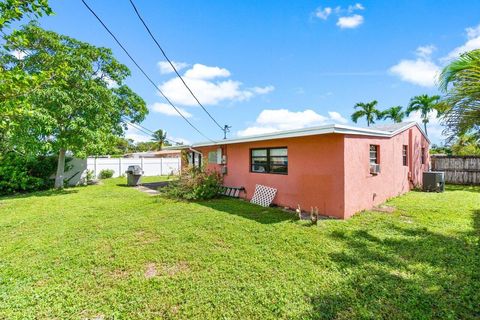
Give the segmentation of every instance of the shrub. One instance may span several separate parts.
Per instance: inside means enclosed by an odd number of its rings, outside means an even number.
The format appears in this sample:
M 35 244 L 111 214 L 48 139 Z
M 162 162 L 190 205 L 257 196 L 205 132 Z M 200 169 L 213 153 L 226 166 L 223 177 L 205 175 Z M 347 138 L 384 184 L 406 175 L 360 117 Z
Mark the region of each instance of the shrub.
M 95 179 L 95 175 L 93 170 L 87 170 L 86 175 L 86 183 L 89 184 L 93 183 L 94 179 Z
M 54 156 L 27 156 L 18 154 L 13 152 L 10 152 L 0 156 L 0 195 L 4 195 L 13 194 L 19 192 L 29 192 L 39 190 L 44 190 L 53 187 L 53 176 L 56 170 L 57 162 L 57 158 Z M 66 163 L 71 160 L 67 158 Z
M 188 168 L 181 171 L 179 179 L 171 182 L 165 187 L 161 189 L 162 194 L 170 198 L 190 200 L 204 200 L 213 198 L 218 196 L 222 185 L 222 177 L 217 171 L 203 171 L 196 168 Z
M 104 169 L 100 171 L 99 176 L 100 179 L 105 179 L 112 178 L 114 173 L 114 170 L 110 169 Z

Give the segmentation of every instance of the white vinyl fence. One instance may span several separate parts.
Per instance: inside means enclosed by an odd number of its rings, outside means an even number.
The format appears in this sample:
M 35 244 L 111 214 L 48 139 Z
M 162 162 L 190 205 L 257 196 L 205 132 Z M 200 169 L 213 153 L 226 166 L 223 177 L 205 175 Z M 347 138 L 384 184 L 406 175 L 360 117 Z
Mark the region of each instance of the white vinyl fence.
M 180 158 L 87 158 L 87 169 L 94 172 L 95 177 L 98 177 L 101 170 L 108 169 L 115 171 L 113 177 L 118 177 L 124 175 L 128 167 L 132 165 L 139 165 L 144 172 L 144 176 L 151 176 L 177 174 L 180 170 Z
M 87 170 L 91 170 L 94 174 L 97 178 L 102 170 L 109 169 L 114 171 L 113 177 L 119 177 L 125 174 L 125 172 L 130 165 L 139 165 L 144 172 L 144 176 L 170 175 L 179 173 L 181 168 L 181 158 L 97 158 L 91 157 L 86 159 L 75 159 L 71 162 L 72 168 L 65 174 L 66 178 L 73 177 L 69 182 L 70 185 L 75 185 L 83 182 L 86 178 Z

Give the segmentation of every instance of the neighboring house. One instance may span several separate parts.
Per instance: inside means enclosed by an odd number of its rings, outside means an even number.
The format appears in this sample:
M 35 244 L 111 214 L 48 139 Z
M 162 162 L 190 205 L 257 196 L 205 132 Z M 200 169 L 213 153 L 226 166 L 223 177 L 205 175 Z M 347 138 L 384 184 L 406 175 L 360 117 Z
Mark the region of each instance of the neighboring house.
M 143 152 L 129 153 L 124 155 L 125 158 L 180 158 L 181 154 L 181 150 L 162 150 L 160 151 L 153 151 Z
M 224 173 L 224 186 L 245 187 L 245 198 L 250 199 L 253 195 L 256 183 L 278 189 L 274 204 L 294 208 L 300 205 L 303 210 L 310 211 L 310 207 L 317 207 L 322 215 L 340 218 L 347 218 L 358 212 L 380 204 L 389 198 L 400 195 L 422 184 L 422 172 L 429 170 L 429 140 L 416 122 L 409 122 L 371 128 L 363 128 L 341 125 L 329 125 L 219 141 L 215 143 L 199 143 L 183 147 L 188 153 L 190 161 L 198 165 L 205 162 L 207 170 L 217 170 Z

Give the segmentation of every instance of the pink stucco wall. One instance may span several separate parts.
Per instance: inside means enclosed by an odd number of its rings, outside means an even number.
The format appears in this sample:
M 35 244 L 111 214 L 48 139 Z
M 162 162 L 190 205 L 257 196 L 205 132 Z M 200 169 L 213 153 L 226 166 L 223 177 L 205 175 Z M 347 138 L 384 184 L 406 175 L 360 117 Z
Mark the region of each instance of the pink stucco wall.
M 250 199 L 253 195 L 256 184 L 266 185 L 278 189 L 274 203 L 280 206 L 287 206 L 291 208 L 296 208 L 298 204 L 306 211 L 310 211 L 310 207 L 318 207 L 321 214 L 343 218 L 344 208 L 343 151 L 343 135 L 328 134 L 322 135 L 234 144 L 223 146 L 223 150 L 227 157 L 227 167 L 228 173 L 224 177 L 224 184 L 228 186 L 242 186 L 246 188 L 246 198 Z M 288 147 L 288 175 L 250 172 L 250 149 L 264 147 Z M 205 163 L 207 163 L 208 152 L 216 149 L 219 147 L 207 147 L 203 148 L 196 148 L 204 154 Z M 207 169 L 219 169 L 219 165 L 207 164 Z
M 428 154 L 428 142 L 417 127 L 413 127 L 391 138 L 379 138 L 345 135 L 345 218 L 349 217 L 357 212 L 382 203 L 389 198 L 405 193 L 415 186 L 421 185 L 423 172 L 428 170 L 428 164 L 430 160 Z M 379 146 L 381 173 L 377 175 L 370 175 L 369 170 L 369 148 L 371 144 Z M 408 145 L 408 166 L 403 165 L 402 151 L 403 145 Z M 421 147 L 425 147 L 425 165 L 421 164 Z
M 321 214 L 341 218 L 347 218 L 359 211 L 370 208 L 383 202 L 387 199 L 409 191 L 413 186 L 421 184 L 422 172 L 428 170 L 428 143 L 417 127 L 413 127 L 391 138 L 382 138 L 352 135 L 331 134 L 222 145 L 222 149 L 227 158 L 227 173 L 224 177 L 224 184 L 228 186 L 245 186 L 247 199 L 252 198 L 256 183 L 271 186 L 278 190 L 274 203 L 278 205 L 294 208 L 299 204 L 304 210 L 309 211 L 311 207 L 318 207 Z M 288 147 L 288 175 L 250 172 L 250 149 L 264 147 Z M 371 144 L 379 145 L 381 173 L 374 176 L 369 173 L 369 148 Z M 219 146 L 195 148 L 203 153 L 203 160 L 207 165 L 207 170 L 220 170 L 220 165 L 208 163 L 208 152 L 216 150 Z M 409 164 L 403 167 L 402 145 L 409 145 Z M 426 155 L 425 164 L 421 166 L 421 150 L 424 146 Z

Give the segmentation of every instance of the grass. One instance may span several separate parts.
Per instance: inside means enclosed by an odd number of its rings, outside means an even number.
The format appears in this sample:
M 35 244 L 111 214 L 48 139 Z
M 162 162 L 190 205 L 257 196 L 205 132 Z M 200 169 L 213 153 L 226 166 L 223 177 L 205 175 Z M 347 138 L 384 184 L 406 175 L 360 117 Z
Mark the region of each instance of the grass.
M 398 209 L 392 214 L 368 212 L 361 213 L 346 221 L 334 220 L 321 221 L 317 227 L 294 220 L 292 214 L 274 208 L 264 209 L 239 200 L 223 199 L 193 203 L 177 202 L 147 195 L 131 188 L 122 187 L 125 179 L 109 179 L 100 185 L 0 198 L 0 319 L 89 319 L 93 318 L 114 319 L 188 318 L 261 319 L 285 318 L 292 319 L 478 319 L 480 315 L 480 187 L 451 187 L 443 194 L 413 192 L 388 202 Z

